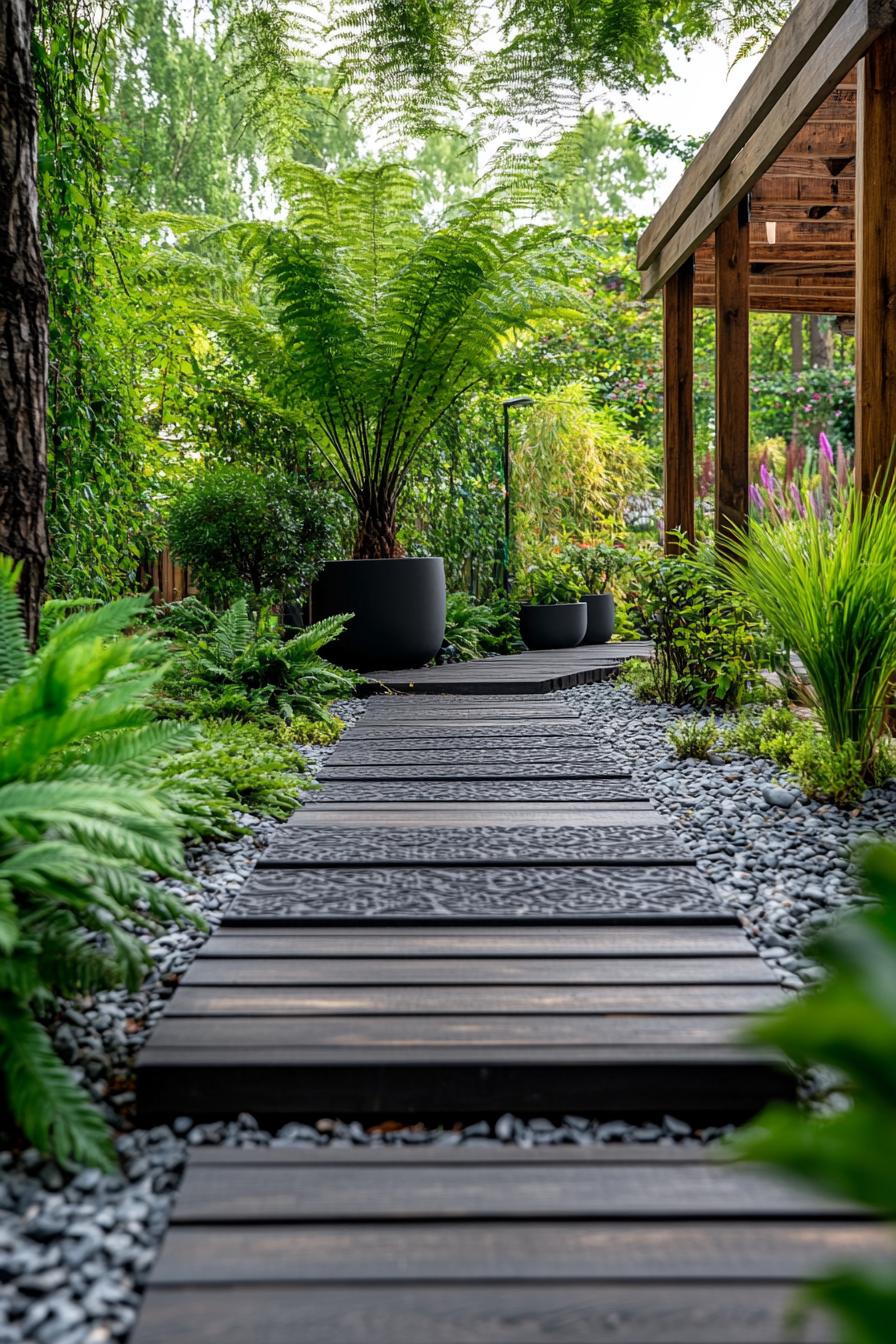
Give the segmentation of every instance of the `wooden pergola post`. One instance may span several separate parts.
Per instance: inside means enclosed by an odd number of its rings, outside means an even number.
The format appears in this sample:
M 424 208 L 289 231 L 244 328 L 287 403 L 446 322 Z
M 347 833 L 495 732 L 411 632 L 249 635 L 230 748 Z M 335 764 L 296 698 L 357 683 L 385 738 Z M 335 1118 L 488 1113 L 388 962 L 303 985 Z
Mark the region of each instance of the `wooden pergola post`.
M 691 257 L 664 285 L 663 333 L 664 415 L 664 545 L 666 554 L 676 554 L 681 548 L 677 532 L 693 543 L 695 535 L 694 504 L 694 421 L 693 388 L 694 341 L 693 326 L 694 304 L 694 263 Z
M 875 489 L 891 488 L 894 482 L 894 443 L 896 439 L 896 155 L 893 151 L 893 133 L 896 126 L 896 32 L 890 29 L 876 39 L 859 65 L 856 138 L 856 436 L 855 475 L 857 488 L 866 496 Z
M 715 520 L 717 541 L 724 543 L 725 533 L 746 527 L 748 515 L 750 364 L 750 277 L 749 198 L 745 197 L 719 224 L 715 231 L 716 337 L 716 411 Z

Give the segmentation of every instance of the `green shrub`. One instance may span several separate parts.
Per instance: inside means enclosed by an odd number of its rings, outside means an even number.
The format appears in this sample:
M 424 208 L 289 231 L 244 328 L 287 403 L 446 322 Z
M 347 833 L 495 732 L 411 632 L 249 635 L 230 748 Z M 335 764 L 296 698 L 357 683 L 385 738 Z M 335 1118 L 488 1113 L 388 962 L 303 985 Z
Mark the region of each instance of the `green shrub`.
M 750 1032 L 752 1042 L 782 1050 L 799 1069 L 820 1065 L 836 1072 L 850 1098 L 849 1108 L 811 1114 L 796 1106 L 774 1104 L 734 1139 L 738 1155 L 773 1165 L 837 1197 L 850 1199 L 891 1220 L 896 1214 L 896 1173 L 891 1157 L 896 1126 L 896 996 L 896 848 L 878 845 L 864 852 L 862 865 L 866 894 L 879 903 L 829 929 L 809 949 L 828 974 L 821 985 L 772 1014 L 766 1014 Z M 891 1344 L 896 1313 L 896 1263 L 885 1269 L 837 1269 L 804 1290 L 803 1310 L 814 1303 L 832 1311 L 840 1323 L 840 1338 L 847 1344 Z
M 327 559 L 335 555 L 338 545 L 336 522 L 338 507 L 333 493 L 320 484 L 270 468 L 262 474 L 245 466 L 227 465 L 204 469 L 172 504 L 168 524 L 170 546 L 177 560 L 189 566 L 205 600 L 219 608 L 241 597 L 250 598 L 255 606 L 281 600 L 300 599 Z
M 838 748 L 833 747 L 827 735 L 814 724 L 798 718 L 786 707 L 769 708 L 758 718 L 744 715 L 723 734 L 723 748 L 765 757 L 790 770 L 807 796 L 832 801 L 842 806 L 848 805 L 860 798 L 866 786 L 855 745 L 849 741 Z M 888 777 L 892 763 L 882 746 L 879 751 L 879 783 Z
M 534 604 L 572 603 L 580 601 L 583 592 L 581 575 L 565 548 L 542 548 L 538 560 L 527 568 L 521 582 L 521 592 L 525 600 Z
M 313 720 L 303 715 L 296 715 L 288 726 L 288 739 L 299 744 L 327 746 L 336 742 L 344 729 L 346 723 L 336 715 L 327 712 L 321 719 Z
M 184 750 L 166 761 L 161 770 L 161 782 L 176 791 L 194 786 L 202 793 L 206 790 L 223 799 L 228 813 L 233 805 L 243 811 L 282 819 L 290 815 L 298 805 L 300 794 L 310 783 L 301 777 L 306 767 L 296 749 L 278 740 L 271 732 L 254 723 L 221 719 L 205 721 L 197 738 Z M 226 826 L 226 814 L 221 823 Z
M 496 597 L 489 602 L 481 603 L 466 593 L 449 593 L 447 603 L 445 642 L 454 646 L 462 659 L 475 659 L 494 652 L 512 652 L 519 642 L 517 605 L 502 597 Z
M 17 569 L 0 557 L 0 1058 L 9 1108 L 31 1142 L 61 1161 L 112 1167 L 115 1157 L 101 1117 L 56 1056 L 37 1015 L 52 1009 L 57 998 L 123 985 L 135 990 L 152 962 L 146 945 L 127 928 L 175 919 L 202 924 L 162 885 L 147 880 L 146 873 L 182 877 L 182 837 L 189 825 L 153 772 L 161 757 L 189 740 L 191 728 L 154 722 L 144 703 L 159 674 L 157 643 L 144 636 L 123 638 L 120 632 L 140 618 L 142 599 L 123 600 L 58 621 L 35 656 L 27 652 L 15 591 Z
M 695 717 L 680 720 L 668 729 L 667 737 L 678 759 L 693 758 L 706 760 L 718 741 L 718 731 L 714 716 L 705 721 Z
M 349 617 L 335 616 L 308 627 L 292 638 L 285 641 L 275 618 L 265 612 L 254 620 L 243 598 L 218 616 L 193 598 L 169 608 L 160 629 L 176 637 L 175 665 L 166 677 L 164 708 L 167 713 L 200 719 L 212 718 L 249 720 L 275 727 L 278 719 L 290 722 L 298 713 L 312 719 L 325 719 L 328 702 L 352 694 L 360 679 L 355 673 L 339 668 L 322 657 L 319 650 L 338 636 Z
M 654 641 L 655 651 L 637 685 L 641 697 L 667 703 L 735 709 L 758 683 L 760 671 L 770 651 L 763 627 L 748 603 L 733 595 L 709 550 L 694 550 L 687 555 L 662 557 L 641 561 L 637 600 L 640 607 L 640 625 L 646 636 Z
M 862 766 L 855 743 L 847 741 L 835 748 L 825 733 L 812 732 L 798 740 L 792 748 L 791 763 L 802 789 L 808 796 L 831 800 L 842 807 L 859 799 L 865 788 Z
M 723 748 L 757 756 L 765 756 L 783 765 L 791 765 L 793 750 L 806 734 L 813 735 L 812 726 L 797 718 L 789 707 L 783 706 L 768 707 L 760 716 L 746 712 L 724 730 L 721 741 Z
M 814 708 L 839 759 L 848 742 L 853 744 L 860 771 L 866 780 L 874 778 L 877 744 L 885 733 L 894 702 L 896 664 L 896 495 L 890 493 L 865 499 L 856 491 L 828 517 L 818 518 L 811 506 L 787 522 L 765 519 L 752 523 L 748 533 L 732 540 L 733 557 L 724 562 L 731 588 L 761 613 L 780 644 L 798 654 L 807 670 L 806 700 Z

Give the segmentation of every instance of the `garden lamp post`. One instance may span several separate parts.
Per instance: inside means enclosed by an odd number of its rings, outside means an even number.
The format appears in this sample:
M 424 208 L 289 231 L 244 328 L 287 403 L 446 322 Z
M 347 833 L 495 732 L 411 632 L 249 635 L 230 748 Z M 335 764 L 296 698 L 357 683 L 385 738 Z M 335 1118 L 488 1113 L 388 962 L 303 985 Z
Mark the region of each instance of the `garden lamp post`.
M 505 592 L 509 593 L 511 588 L 510 565 L 511 521 L 510 483 L 511 471 L 510 446 L 510 409 L 517 407 L 527 407 L 534 404 L 532 397 L 524 395 L 506 399 L 502 402 L 503 416 L 503 473 L 504 495 L 504 531 L 502 561 L 503 585 Z

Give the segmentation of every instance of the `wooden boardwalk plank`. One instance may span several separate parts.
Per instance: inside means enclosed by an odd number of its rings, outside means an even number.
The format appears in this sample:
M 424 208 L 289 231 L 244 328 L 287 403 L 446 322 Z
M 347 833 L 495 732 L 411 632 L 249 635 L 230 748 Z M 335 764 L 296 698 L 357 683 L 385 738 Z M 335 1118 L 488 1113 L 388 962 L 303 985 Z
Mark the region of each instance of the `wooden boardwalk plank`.
M 304 987 L 287 985 L 183 986 L 170 1006 L 169 1017 L 200 1016 L 216 1019 L 225 1016 L 279 1017 L 382 1016 L 398 1014 L 509 1018 L 516 1015 L 584 1015 L 625 1014 L 650 1016 L 658 1013 L 743 1014 L 781 1005 L 782 997 L 778 986 L 750 984 L 682 983 L 589 985 L 571 985 L 554 983 L 519 986 L 502 984 L 339 986 Z
M 310 957 L 348 959 L 399 957 L 412 960 L 422 958 L 458 958 L 468 963 L 482 958 L 503 961 L 521 958 L 580 959 L 584 957 L 609 961 L 686 957 L 715 960 L 746 957 L 763 965 L 732 917 L 726 925 L 649 924 L 643 925 L 557 925 L 481 927 L 458 924 L 449 927 L 390 927 L 386 932 L 374 926 L 354 925 L 341 929 L 310 927 L 301 919 L 270 934 L 260 925 L 225 926 L 199 951 L 199 960 L 214 958 L 280 958 Z
M 320 1220 L 349 1220 L 353 1222 L 542 1219 L 696 1219 L 811 1218 L 826 1215 L 857 1219 L 866 1217 L 844 1201 L 821 1196 L 759 1170 L 704 1160 L 663 1166 L 645 1162 L 570 1161 L 560 1165 L 536 1160 L 487 1166 L 443 1161 L 433 1155 L 428 1163 L 403 1164 L 399 1153 L 389 1163 L 356 1162 L 343 1166 L 316 1161 L 300 1165 L 280 1161 L 275 1149 L 264 1163 L 227 1162 L 194 1164 L 172 1215 L 172 1223 L 284 1223 Z
M 345 783 L 329 780 L 318 789 L 303 794 L 303 808 L 313 808 L 330 803 L 399 802 L 545 802 L 556 803 L 572 801 L 650 801 L 643 785 L 631 783 L 626 776 L 612 779 L 588 780 L 471 780 L 355 781 Z
M 416 958 L 400 954 L 392 957 L 348 959 L 316 956 L 310 947 L 305 956 L 269 958 L 261 955 L 239 958 L 197 957 L 181 982 L 188 986 L 326 986 L 330 987 L 393 986 L 548 985 L 618 985 L 659 986 L 665 985 L 776 984 L 775 977 L 762 960 L 752 955 L 724 958 L 706 957 L 636 958 L 586 957 L 566 958 L 559 967 L 553 957 L 498 957 L 466 959 L 462 956 Z
M 864 1225 L 859 1232 L 852 1221 L 755 1220 L 733 1225 L 726 1221 L 677 1221 L 672 1228 L 653 1221 L 498 1223 L 415 1223 L 413 1234 L 388 1224 L 317 1225 L 278 1227 L 271 1225 L 175 1227 L 169 1232 L 156 1266 L 154 1281 L 161 1284 L 218 1283 L 441 1281 L 462 1283 L 591 1280 L 617 1282 L 650 1279 L 669 1282 L 687 1278 L 722 1283 L 747 1277 L 787 1283 L 829 1267 L 831 1263 L 884 1267 L 892 1260 L 893 1236 L 887 1228 Z
M 612 821 L 605 826 L 569 827 L 523 826 L 440 827 L 400 828 L 369 826 L 345 829 L 324 825 L 283 827 L 274 837 L 258 866 L 266 868 L 321 866 L 420 866 L 437 864 L 490 866 L 571 864 L 584 865 L 692 864 L 693 859 L 667 827 L 635 824 L 624 826 Z
M 262 863 L 224 916 L 224 925 L 263 923 L 438 920 L 454 922 L 485 921 L 506 924 L 527 920 L 553 923 L 633 919 L 672 924 L 687 920 L 734 923 L 734 914 L 721 908 L 711 885 L 686 864 L 584 865 L 557 866 L 549 863 L 517 867 L 497 863 L 490 866 L 396 866 L 270 867 Z
M 349 804 L 323 803 L 308 810 L 302 809 L 289 822 L 290 829 L 329 827 L 450 827 L 517 826 L 560 827 L 650 826 L 662 824 L 662 820 L 648 803 L 623 801 L 531 803 L 525 802 L 471 803 L 466 802 Z
M 369 765 L 325 765 L 317 776 L 323 782 L 338 782 L 411 780 L 526 779 L 593 779 L 628 778 L 628 772 L 610 757 L 596 754 L 590 762 L 549 762 L 528 764 L 503 761 L 499 758 L 479 763 L 456 761 L 425 765 L 410 763 L 385 767 Z

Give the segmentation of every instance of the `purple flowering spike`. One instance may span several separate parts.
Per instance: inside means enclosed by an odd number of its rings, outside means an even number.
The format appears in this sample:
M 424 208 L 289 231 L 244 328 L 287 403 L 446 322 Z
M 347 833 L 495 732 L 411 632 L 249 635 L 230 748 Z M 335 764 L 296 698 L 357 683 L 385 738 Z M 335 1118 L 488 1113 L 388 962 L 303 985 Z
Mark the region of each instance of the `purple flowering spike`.
M 795 482 L 791 482 L 790 487 L 790 494 L 794 504 L 801 518 L 806 518 L 806 509 L 798 488 Z
M 809 496 L 812 509 L 817 519 L 821 519 L 824 515 L 824 505 L 822 501 L 814 490 Z
M 829 464 L 833 464 L 834 460 L 833 451 L 829 440 L 825 432 L 819 433 L 819 445 L 821 454 L 824 460 Z
M 751 503 L 759 512 L 763 512 L 765 508 L 765 503 L 759 490 L 755 484 L 751 483 L 749 486 L 749 498 Z
M 849 474 L 847 460 L 842 444 L 838 442 L 836 473 L 837 477 L 838 489 L 844 494 L 848 491 L 849 485 Z
M 760 477 L 762 484 L 767 491 L 773 489 L 773 480 L 764 461 L 760 467 Z

